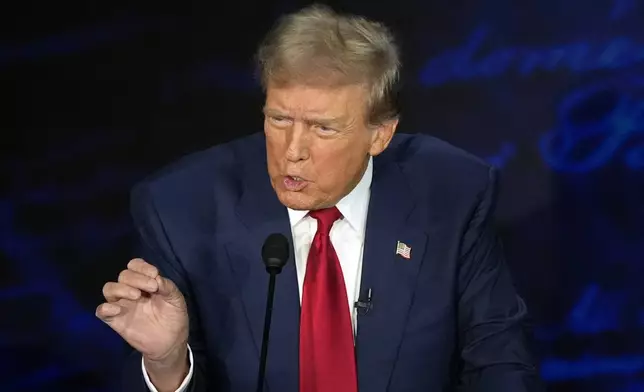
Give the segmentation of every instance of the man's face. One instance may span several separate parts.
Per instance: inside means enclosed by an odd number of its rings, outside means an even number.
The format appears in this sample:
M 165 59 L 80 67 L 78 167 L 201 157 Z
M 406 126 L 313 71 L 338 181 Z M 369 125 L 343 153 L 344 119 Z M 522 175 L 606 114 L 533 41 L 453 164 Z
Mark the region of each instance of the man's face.
M 365 116 L 367 93 L 363 86 L 357 85 L 328 88 L 297 85 L 285 87 L 268 85 L 264 112 L 265 116 L 264 127 L 266 136 L 268 169 L 272 185 L 282 204 L 294 210 L 314 210 L 333 206 L 359 182 L 368 163 L 369 156 L 378 155 L 388 146 L 398 122 L 393 121 L 377 127 L 368 127 Z

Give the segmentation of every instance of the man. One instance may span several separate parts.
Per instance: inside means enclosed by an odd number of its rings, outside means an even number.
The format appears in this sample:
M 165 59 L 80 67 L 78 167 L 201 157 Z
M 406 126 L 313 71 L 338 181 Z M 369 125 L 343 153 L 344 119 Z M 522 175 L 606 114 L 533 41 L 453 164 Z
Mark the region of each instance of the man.
M 135 364 L 128 365 L 122 391 L 250 391 L 256 388 L 268 278 L 259 252 L 265 237 L 280 232 L 292 241 L 292 258 L 277 279 L 265 389 L 279 392 L 432 391 L 541 391 L 521 325 L 527 309 L 515 293 L 494 229 L 492 216 L 496 197 L 496 172 L 488 165 L 453 147 L 428 136 L 394 135 L 399 120 L 394 101 L 400 57 L 389 32 L 382 25 L 357 17 L 338 15 L 326 7 L 310 7 L 282 19 L 258 51 L 259 70 L 266 93 L 264 132 L 195 154 L 137 185 L 132 196 L 132 213 L 143 243 L 142 258 L 132 260 L 116 281 L 104 285 L 105 302 L 96 313 L 136 350 Z

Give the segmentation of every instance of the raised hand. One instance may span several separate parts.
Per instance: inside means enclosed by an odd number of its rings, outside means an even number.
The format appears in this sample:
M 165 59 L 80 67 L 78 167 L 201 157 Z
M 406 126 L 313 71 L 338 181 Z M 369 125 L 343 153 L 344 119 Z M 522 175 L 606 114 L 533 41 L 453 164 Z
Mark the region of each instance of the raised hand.
M 188 337 L 188 316 L 186 304 L 183 296 L 175 284 L 168 279 L 160 276 L 157 268 L 141 259 L 132 259 L 120 274 L 117 282 L 109 282 L 104 285 L 103 292 L 106 302 L 98 306 L 95 314 L 121 336 L 148 361 L 159 363 L 167 362 L 172 363 L 177 361 L 177 357 L 182 355 L 185 363 Z

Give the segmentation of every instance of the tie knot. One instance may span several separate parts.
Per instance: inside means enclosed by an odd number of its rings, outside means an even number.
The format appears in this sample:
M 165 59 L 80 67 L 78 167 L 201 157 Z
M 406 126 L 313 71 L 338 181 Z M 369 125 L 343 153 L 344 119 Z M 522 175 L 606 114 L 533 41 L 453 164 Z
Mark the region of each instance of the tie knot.
M 335 221 L 336 221 L 342 217 L 342 215 L 339 210 L 335 207 L 328 208 L 312 211 L 309 214 L 310 216 L 318 221 L 318 230 L 328 235 Z

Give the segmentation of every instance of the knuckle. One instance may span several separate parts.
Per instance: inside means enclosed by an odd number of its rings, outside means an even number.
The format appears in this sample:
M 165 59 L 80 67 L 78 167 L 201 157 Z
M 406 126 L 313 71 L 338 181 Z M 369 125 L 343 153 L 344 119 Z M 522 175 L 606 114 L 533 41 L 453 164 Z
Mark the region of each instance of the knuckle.
M 138 268 L 136 267 L 140 265 L 140 259 L 134 258 L 136 259 L 132 259 L 128 262 L 127 267 L 129 269 L 133 269 Z
M 155 277 L 160 274 L 158 270 L 154 265 L 148 264 L 147 270 L 151 276 L 155 276 Z
M 127 281 L 130 275 L 130 271 L 128 270 L 124 270 L 119 273 L 118 281 L 121 282 L 122 282 Z
M 103 287 L 102 292 L 104 296 L 106 296 L 110 294 L 114 285 L 113 282 L 107 282 Z
M 122 285 L 117 283 L 113 283 L 105 288 L 103 293 L 105 298 L 108 302 L 113 302 L 113 301 L 123 297 L 122 292 L 123 294 L 123 287 Z

